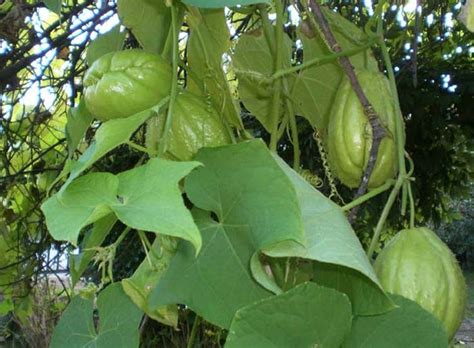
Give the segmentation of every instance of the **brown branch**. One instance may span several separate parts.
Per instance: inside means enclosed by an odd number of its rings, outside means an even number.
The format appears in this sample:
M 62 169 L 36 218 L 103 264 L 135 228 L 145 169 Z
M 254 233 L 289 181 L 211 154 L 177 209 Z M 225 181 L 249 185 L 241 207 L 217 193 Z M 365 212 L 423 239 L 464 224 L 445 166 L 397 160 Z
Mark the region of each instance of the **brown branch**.
M 68 43 L 70 39 L 71 32 L 68 31 L 63 34 L 58 36 L 55 38 L 50 40 L 50 48 L 37 53 L 26 56 L 16 60 L 11 64 L 0 70 L 0 84 L 5 84 L 9 82 L 12 77 L 16 76 L 17 73 L 31 64 L 31 63 L 40 58 L 53 49 L 62 47 Z M 86 22 L 74 29 L 74 31 L 79 30 L 83 26 L 89 23 L 95 24 L 99 22 L 102 16 L 108 12 L 115 9 L 115 5 L 113 4 L 100 10 L 91 18 Z M 90 28 L 84 30 L 83 32 L 95 30 L 95 26 L 91 26 Z M 27 44 L 27 47 L 34 45 L 35 44 L 31 42 Z M 49 28 L 44 32 L 47 33 L 50 28 Z
M 385 129 L 381 123 L 379 118 L 373 107 L 365 95 L 357 77 L 353 66 L 348 57 L 343 56 L 339 58 L 339 62 L 350 82 L 352 87 L 360 102 L 369 121 L 372 131 L 372 144 L 369 155 L 369 159 L 358 189 L 353 199 L 355 199 L 363 195 L 367 190 L 369 180 L 375 166 L 377 156 L 381 141 L 386 135 Z M 329 25 L 318 3 L 314 0 L 309 0 L 309 5 L 311 9 L 330 50 L 334 53 L 340 53 L 342 50 L 331 30 Z M 355 219 L 358 208 L 354 207 L 349 215 L 349 221 L 352 223 Z

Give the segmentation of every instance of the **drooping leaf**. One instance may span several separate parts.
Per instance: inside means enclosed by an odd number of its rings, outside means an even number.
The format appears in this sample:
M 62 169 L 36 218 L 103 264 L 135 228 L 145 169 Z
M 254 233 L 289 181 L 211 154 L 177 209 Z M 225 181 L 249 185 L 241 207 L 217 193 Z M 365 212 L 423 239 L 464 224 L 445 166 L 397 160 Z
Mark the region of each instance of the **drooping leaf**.
M 227 52 L 230 46 L 230 35 L 225 16 L 224 9 L 212 10 L 200 10 L 196 8 L 190 8 L 186 18 L 191 30 L 187 48 L 187 56 L 191 79 L 189 79 L 189 90 L 210 99 L 214 107 L 226 122 L 236 127 L 242 128 L 241 120 L 222 67 L 222 55 Z
M 117 25 L 109 31 L 99 36 L 94 40 L 90 44 L 87 49 L 86 58 L 87 63 L 90 67 L 93 62 L 102 56 L 110 52 L 121 50 L 123 46 L 126 33 L 120 31 L 120 25 Z
M 170 261 L 177 248 L 171 248 L 166 245 L 171 243 L 162 236 L 157 236 L 148 254 L 130 278 L 122 280 L 123 289 L 136 305 L 146 313 L 149 317 L 167 325 L 177 327 L 178 313 L 176 305 L 171 305 L 160 307 L 150 307 L 148 304 L 148 299 L 151 291 L 155 286 L 168 266 Z
M 393 308 L 393 304 L 383 291 L 368 259 L 358 239 L 340 208 L 313 187 L 292 169 L 278 156 L 274 156 L 281 168 L 289 178 L 297 194 L 305 230 L 306 242 L 304 248 L 294 244 L 292 248 L 276 248 L 264 250 L 267 255 L 281 257 L 297 257 L 317 261 L 314 266 L 315 272 L 315 281 L 325 286 L 332 287 L 348 295 L 351 300 L 354 312 L 358 314 L 379 314 Z
M 81 99 L 78 106 L 73 108 L 70 108 L 67 115 L 67 123 L 65 129 L 65 133 L 67 142 L 69 157 L 71 157 L 79 144 L 81 140 L 84 136 L 93 119 L 93 115 L 86 109 L 85 103 L 83 99 Z
M 336 59 L 328 63 L 316 65 L 301 71 L 297 76 L 291 99 L 295 102 L 298 111 L 303 116 L 315 127 L 319 129 L 325 129 L 336 91 L 344 75 L 344 72 Z M 329 23 L 331 29 L 343 51 L 356 49 L 368 43 L 368 36 L 356 26 L 340 15 L 323 7 L 323 12 Z M 313 59 L 326 57 L 332 54 L 323 38 L 312 30 L 308 22 L 302 21 L 298 31 L 298 35 L 302 42 L 304 51 L 303 62 L 307 62 Z M 368 49 L 350 57 L 350 61 L 356 69 L 366 69 L 378 71 L 378 65 L 370 50 Z
M 111 120 L 104 123 L 100 126 L 95 135 L 95 140 L 84 153 L 80 156 L 78 160 L 70 164 L 70 175 L 68 179 L 62 187 L 60 192 L 65 190 L 70 183 L 95 162 L 110 151 L 122 144 L 126 143 L 139 126 L 145 122 L 152 114 L 154 112 L 158 112 L 159 107 L 146 110 L 129 117 L 125 118 Z M 61 173 L 64 175 L 67 173 Z
M 268 3 L 270 0 L 183 0 L 184 3 L 190 5 L 203 8 L 219 8 L 230 7 L 239 5 L 243 6 L 261 3 Z
M 235 313 L 239 308 L 271 295 L 253 279 L 250 269 L 250 258 L 262 249 L 283 241 L 290 243 L 301 243 L 303 228 L 295 192 L 290 183 L 261 140 L 216 148 L 206 148 L 199 151 L 196 159 L 204 164 L 190 175 L 185 182 L 185 189 L 190 199 L 197 207 L 211 211 L 217 216 L 218 221 L 213 221 L 208 212 L 195 213 L 195 220 L 199 227 L 203 240 L 202 252 L 196 257 L 191 248 L 185 243 L 180 243 L 176 254 L 151 296 L 151 305 L 178 303 L 185 304 L 209 321 L 227 329 Z
M 191 242 L 197 251 L 201 248 L 201 241 L 199 233 L 193 221 L 190 213 L 184 205 L 178 185 L 180 180 L 199 164 L 195 162 L 175 162 L 154 158 L 144 165 L 116 175 L 108 173 L 91 173 L 74 180 L 62 193 L 58 192 L 47 200 L 42 206 L 50 234 L 57 240 L 66 240 L 76 244 L 79 233 L 82 228 L 113 212 L 125 224 L 135 229 L 154 232 L 186 239 Z
M 273 117 L 271 113 L 272 96 L 274 91 L 271 84 L 261 79 L 261 77 L 270 78 L 274 72 L 274 56 L 269 43 L 261 28 L 251 32 L 243 34 L 238 41 L 232 60 L 238 80 L 238 87 L 239 95 L 242 100 L 244 105 L 259 121 L 269 132 L 271 129 L 271 124 Z M 283 38 L 282 53 L 283 68 L 291 67 L 291 54 L 292 42 L 290 38 L 285 34 Z M 290 91 L 295 74 L 284 76 Z M 274 39 L 271 43 L 275 46 Z
M 161 0 L 154 1 L 150 0 L 118 0 L 118 13 L 121 20 L 122 24 L 129 28 L 137 39 L 141 46 L 146 50 L 158 54 L 162 54 L 165 49 L 168 40 L 171 41 L 170 31 L 171 25 L 171 16 L 170 7 L 166 6 L 165 1 Z
M 70 255 L 70 268 L 71 278 L 73 286 L 77 283 L 96 253 L 92 248 L 98 247 L 101 245 L 114 225 L 117 221 L 116 215 L 110 214 L 93 223 L 93 227 L 85 237 L 80 246 L 80 253 L 77 255 Z
M 78 296 L 74 297 L 64 312 L 59 322 L 54 331 L 51 342 L 50 347 L 55 348 L 71 347 L 72 348 L 95 347 L 99 348 L 116 347 L 139 347 L 139 332 L 138 327 L 143 314 L 139 308 L 132 302 L 124 292 L 120 283 L 116 283 L 109 286 L 99 294 L 97 301 L 97 307 L 99 316 L 98 329 L 95 328 L 93 317 L 94 304 L 92 299 L 84 299 Z
M 447 335 L 442 323 L 436 318 L 416 303 L 401 296 L 395 295 L 390 296 L 399 307 L 382 315 L 355 317 L 351 332 L 343 344 L 343 348 L 368 348 L 376 347 L 397 348 L 401 347 L 408 348 L 424 347 L 437 348 L 445 348 L 449 345 Z
M 352 318 L 351 305 L 347 296 L 332 289 L 325 288 L 312 283 L 304 283 L 280 295 L 271 297 L 238 310 L 230 328 L 225 347 L 229 348 L 236 347 L 282 348 L 293 347 L 339 347 L 350 330 Z

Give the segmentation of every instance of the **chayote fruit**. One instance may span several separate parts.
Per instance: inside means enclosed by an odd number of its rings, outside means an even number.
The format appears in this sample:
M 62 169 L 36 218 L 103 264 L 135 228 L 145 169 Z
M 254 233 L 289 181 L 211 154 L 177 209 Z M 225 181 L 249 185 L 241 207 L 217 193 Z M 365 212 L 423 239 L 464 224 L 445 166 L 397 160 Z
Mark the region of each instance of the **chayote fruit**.
M 464 277 L 455 257 L 450 250 L 438 237 L 434 232 L 427 228 L 414 228 L 400 231 L 388 244 L 377 257 L 374 266 L 376 272 L 384 289 L 388 292 L 403 296 L 416 302 L 443 322 L 447 331 L 450 340 L 453 338 L 463 319 L 467 298 L 467 291 Z
M 158 104 L 162 99 L 169 95 L 172 77 L 172 68 L 161 56 L 136 49 L 109 53 L 97 59 L 87 71 L 84 78 L 84 95 L 86 106 L 91 113 L 100 120 L 105 121 L 117 118 L 127 117 Z
M 187 91 L 183 91 L 178 94 L 175 103 L 172 118 L 172 122 L 168 138 L 167 155 L 172 158 L 185 161 L 191 159 L 200 148 L 217 146 L 231 143 L 230 135 L 217 111 L 201 97 Z M 162 134 L 164 128 L 166 112 L 155 118 L 155 126 L 152 121 L 148 125 L 149 134 L 153 134 L 151 127 L 158 127 L 158 134 Z
M 328 124 L 328 131 L 326 141 L 329 164 L 334 174 L 345 185 L 352 188 L 359 186 L 368 161 L 372 142 L 372 128 L 361 104 L 348 79 L 345 79 L 339 86 Z M 377 113 L 387 132 L 380 145 L 375 166 L 369 181 L 369 188 L 374 188 L 380 186 L 387 180 L 394 177 L 398 168 L 395 134 L 395 122 L 396 114 L 393 97 L 387 80 L 383 74 L 369 71 L 362 71 L 357 76 L 364 92 Z

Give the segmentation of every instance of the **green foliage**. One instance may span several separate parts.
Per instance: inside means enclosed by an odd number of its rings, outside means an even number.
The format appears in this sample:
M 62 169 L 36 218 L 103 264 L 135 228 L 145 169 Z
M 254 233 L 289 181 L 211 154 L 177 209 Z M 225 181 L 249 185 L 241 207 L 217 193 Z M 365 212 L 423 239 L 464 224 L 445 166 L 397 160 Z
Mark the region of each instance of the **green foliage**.
M 109 286 L 98 295 L 97 302 L 97 308 L 99 317 L 99 321 L 97 329 L 93 316 L 94 308 L 94 303 L 92 299 L 82 298 L 78 296 L 74 297 L 64 313 L 57 326 L 51 341 L 50 347 L 55 348 L 61 348 L 66 345 L 75 348 L 91 346 L 99 348 L 114 347 L 138 347 L 139 341 L 139 336 L 138 327 L 142 317 L 142 313 L 124 292 L 120 284 L 116 283 Z
M 164 1 L 134 0 L 118 0 L 118 14 L 123 24 L 132 31 L 135 37 L 144 49 L 153 53 L 162 54 L 166 57 L 166 50 L 169 50 L 166 45 L 170 35 L 171 21 L 171 9 L 165 5 Z
M 171 162 L 159 159 L 153 159 L 144 165 L 116 175 L 108 173 L 90 173 L 74 181 L 64 189 L 47 200 L 42 207 L 50 233 L 58 240 L 66 240 L 76 245 L 80 229 L 104 217 L 112 212 L 123 222 L 133 228 L 182 238 L 191 242 L 198 252 L 201 246 L 201 239 L 188 211 L 184 207 L 177 182 L 199 164 L 195 162 Z
M 396 294 L 390 296 L 399 307 L 383 315 L 366 317 L 359 317 L 354 320 L 351 333 L 346 339 L 343 346 L 348 348 L 377 347 L 397 348 L 402 347 L 413 348 L 422 346 L 437 347 L 446 347 L 448 343 L 448 339 L 444 328 L 441 322 L 414 302 Z
M 322 11 L 343 52 L 335 55 L 305 2 L 273 1 L 272 6 L 254 1 L 91 1 L 34 1 L 16 2 L 0 20 L 0 35 L 6 47 L 0 54 L 0 108 L 5 114 L 0 119 L 0 197 L 0 307 L 25 323 L 32 317 L 32 297 L 28 297 L 34 279 L 51 266 L 49 252 L 54 244 L 59 256 L 69 252 L 71 274 L 74 285 L 85 278 L 98 283 L 86 291 L 88 298 L 73 297 L 56 329 L 51 346 L 194 346 L 222 346 L 228 332 L 227 346 L 305 346 L 314 345 L 358 347 L 379 346 L 446 346 L 447 338 L 437 320 L 412 302 L 385 294 L 363 249 L 375 240 L 376 251 L 407 222 L 407 201 L 419 222 L 451 221 L 455 216 L 450 199 L 466 195 L 472 178 L 471 65 L 469 35 L 457 25 L 446 26 L 449 10 L 458 15 L 453 2 L 421 2 L 423 19 L 432 13 L 436 25 L 429 25 L 397 4 L 391 7 L 381 1 L 373 13 L 358 1 L 330 1 Z M 391 72 L 389 55 L 394 62 L 400 100 L 407 127 L 407 152 L 415 162 L 414 182 L 401 172 L 393 189 L 365 202 L 351 227 L 347 219 L 347 206 L 342 208 L 330 200 L 351 202 L 354 193 L 334 181 L 324 148 L 330 111 L 345 74 L 336 59 L 347 55 L 357 71 Z M 83 97 L 92 86 L 81 82 L 87 67 L 112 51 L 127 55 L 137 48 L 163 60 L 172 73 L 164 77 L 158 74 L 148 86 L 130 83 L 147 69 L 136 59 L 127 60 L 128 82 L 118 79 L 95 102 L 114 112 L 101 120 L 120 115 L 125 118 L 98 123 Z M 128 108 L 143 96 L 164 98 L 161 103 L 131 116 Z M 447 91 L 440 83 L 440 75 L 449 73 L 459 89 Z M 121 23 L 92 41 L 93 32 L 102 32 L 116 12 Z M 183 107 L 180 92 L 197 95 Z M 414 53 L 405 47 L 422 38 Z M 155 87 L 166 85 L 165 94 L 158 96 Z M 131 87 L 124 96 L 116 86 Z M 383 231 L 381 239 L 372 237 L 375 225 L 377 233 Z M 392 211 L 380 216 L 385 203 Z M 92 299 L 99 290 L 96 309 Z M 37 85 L 40 99 L 33 100 Z M 317 183 L 317 190 L 304 179 Z
M 259 302 L 239 310 L 236 314 L 232 322 L 226 344 L 227 348 L 238 347 L 310 347 L 314 346 L 337 347 L 341 346 L 345 336 L 349 333 L 351 325 L 351 307 L 348 298 L 339 292 L 309 283 L 304 283 L 285 293 Z

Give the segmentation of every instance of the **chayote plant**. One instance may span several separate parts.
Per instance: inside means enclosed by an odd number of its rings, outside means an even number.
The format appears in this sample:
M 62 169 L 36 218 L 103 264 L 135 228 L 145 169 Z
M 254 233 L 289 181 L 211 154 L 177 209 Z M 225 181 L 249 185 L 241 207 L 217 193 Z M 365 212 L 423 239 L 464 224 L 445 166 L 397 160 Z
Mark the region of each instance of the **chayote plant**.
M 96 60 L 85 74 L 84 81 L 84 96 L 87 109 L 97 118 L 102 121 L 127 117 L 151 107 L 157 104 L 170 93 L 172 74 L 171 67 L 161 56 L 137 49 L 109 53 Z

